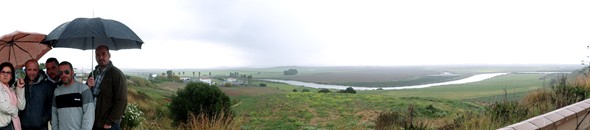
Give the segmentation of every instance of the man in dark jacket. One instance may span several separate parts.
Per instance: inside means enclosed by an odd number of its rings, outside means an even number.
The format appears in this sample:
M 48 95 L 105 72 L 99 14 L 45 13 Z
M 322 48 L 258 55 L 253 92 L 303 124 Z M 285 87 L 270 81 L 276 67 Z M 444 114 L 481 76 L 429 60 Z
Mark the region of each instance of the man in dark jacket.
M 96 56 L 96 60 L 98 64 L 95 69 L 90 76 L 87 81 L 88 86 L 92 88 L 93 93 L 95 97 L 96 107 L 96 111 L 93 129 L 97 130 L 104 129 L 112 129 L 116 130 L 120 129 L 120 123 L 126 107 L 127 103 L 127 91 L 126 78 L 122 71 L 113 65 L 110 59 L 110 54 L 109 50 L 107 46 L 102 45 L 97 47 L 95 52 Z
M 58 87 L 56 86 L 61 85 L 61 83 L 59 83 L 60 79 L 60 76 L 58 74 L 58 65 L 59 63 L 57 59 L 52 57 L 53 58 L 48 58 L 45 63 L 46 71 L 46 79 L 50 81 L 55 84 L 58 84 L 54 87 Z
M 51 118 L 51 106 L 55 84 L 47 80 L 45 75 L 43 71 L 39 69 L 39 64 L 34 60 L 30 60 L 26 62 L 25 67 L 26 78 L 25 79 L 25 92 L 26 106 L 24 110 L 19 111 L 19 115 L 21 122 L 23 130 L 44 130 L 48 129 L 48 123 Z

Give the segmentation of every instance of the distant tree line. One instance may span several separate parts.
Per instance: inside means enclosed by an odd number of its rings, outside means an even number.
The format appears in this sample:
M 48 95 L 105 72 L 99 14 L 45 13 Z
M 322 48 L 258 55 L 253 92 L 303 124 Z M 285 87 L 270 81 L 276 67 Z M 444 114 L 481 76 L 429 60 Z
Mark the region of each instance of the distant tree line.
M 299 72 L 295 69 L 289 69 L 284 71 L 284 75 L 295 75 Z

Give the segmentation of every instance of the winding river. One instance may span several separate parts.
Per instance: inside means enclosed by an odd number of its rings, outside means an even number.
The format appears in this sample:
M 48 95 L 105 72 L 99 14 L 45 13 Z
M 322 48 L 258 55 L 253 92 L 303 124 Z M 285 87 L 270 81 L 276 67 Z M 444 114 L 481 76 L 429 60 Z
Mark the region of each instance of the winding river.
M 509 73 L 484 73 L 486 74 L 481 74 L 473 75 L 473 76 L 462 79 L 451 81 L 436 83 L 427 84 L 419 85 L 404 86 L 392 87 L 361 87 L 349 86 L 335 85 L 321 84 L 306 82 L 287 80 L 267 79 L 263 79 L 263 80 L 275 82 L 279 82 L 288 84 L 292 85 L 309 87 L 314 88 L 340 89 L 345 89 L 349 87 L 353 87 L 356 90 L 376 90 L 377 88 L 381 88 L 385 90 L 391 90 L 408 89 L 425 88 L 429 87 L 447 85 L 460 84 L 476 82 L 485 80 L 494 77 L 507 74 Z

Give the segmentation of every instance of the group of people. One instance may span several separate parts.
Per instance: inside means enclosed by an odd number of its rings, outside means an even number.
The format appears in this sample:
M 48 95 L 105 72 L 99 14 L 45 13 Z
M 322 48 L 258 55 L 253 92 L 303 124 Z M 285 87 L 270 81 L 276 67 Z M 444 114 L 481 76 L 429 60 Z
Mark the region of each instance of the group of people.
M 88 78 L 86 84 L 79 82 L 74 79 L 74 72 L 72 64 L 66 61 L 59 63 L 56 58 L 50 58 L 45 62 L 46 72 L 39 69 L 39 63 L 35 60 L 30 60 L 25 63 L 25 72 L 26 76 L 17 79 L 15 76 L 16 71 L 14 67 L 11 63 L 7 62 L 0 64 L 0 130 L 48 130 L 50 121 L 52 130 L 86 130 L 121 129 L 121 120 L 127 104 L 127 89 L 125 76 L 120 69 L 114 66 L 110 60 L 110 52 L 107 46 L 101 45 L 96 48 L 96 60 L 98 64 Z

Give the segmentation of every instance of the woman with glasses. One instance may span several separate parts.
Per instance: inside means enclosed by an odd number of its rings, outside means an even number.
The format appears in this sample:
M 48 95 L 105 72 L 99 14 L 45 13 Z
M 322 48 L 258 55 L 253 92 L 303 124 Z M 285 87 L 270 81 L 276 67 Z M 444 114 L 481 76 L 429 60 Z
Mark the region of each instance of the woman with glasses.
M 8 62 L 3 62 L 5 63 L 0 64 L 0 82 L 1 80 L 0 87 L 0 130 L 21 130 L 20 120 L 18 116 L 18 111 L 24 109 L 26 104 L 24 94 L 24 79 L 19 78 L 16 89 L 12 86 L 15 82 L 15 69 L 12 64 Z

